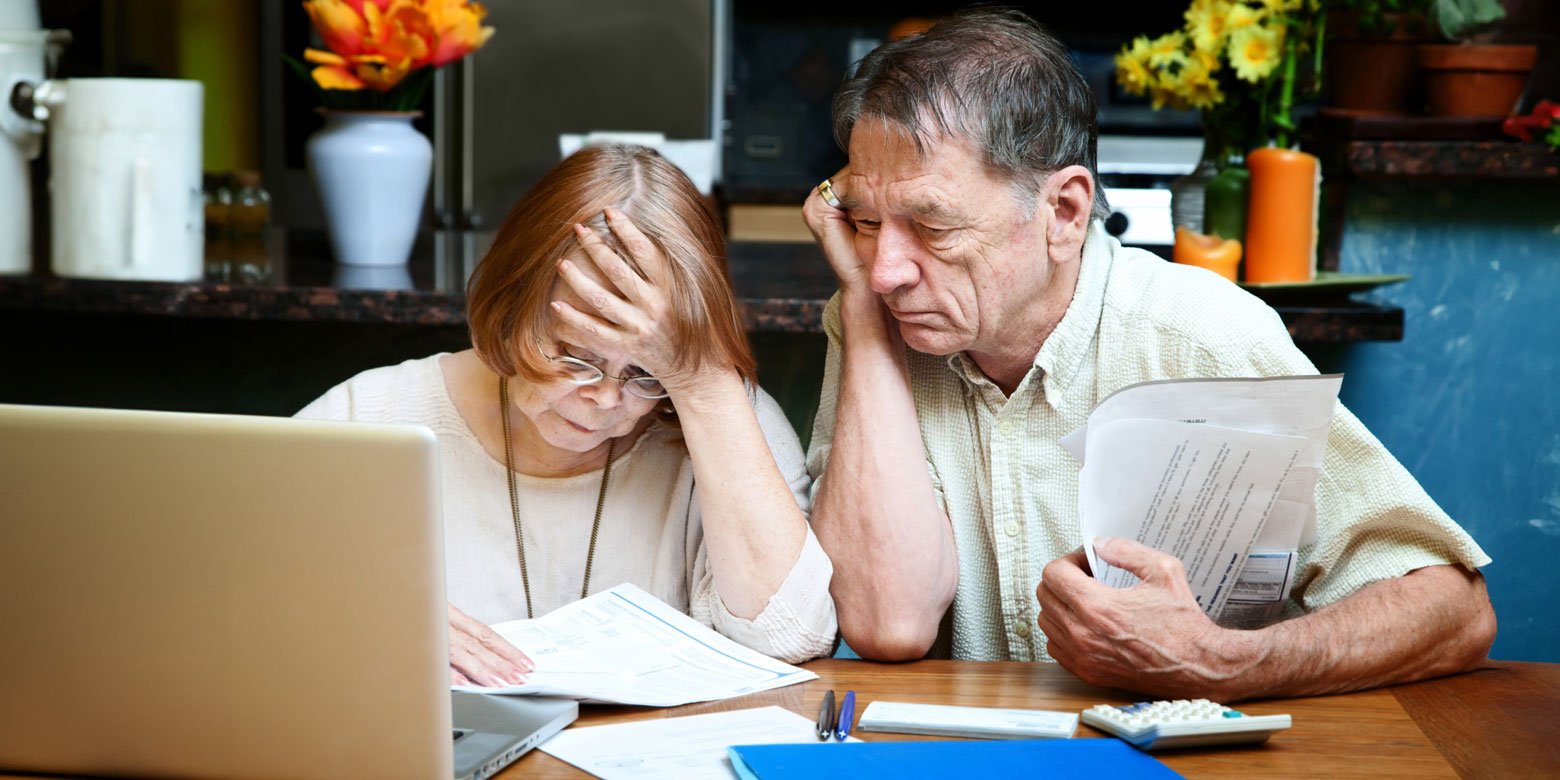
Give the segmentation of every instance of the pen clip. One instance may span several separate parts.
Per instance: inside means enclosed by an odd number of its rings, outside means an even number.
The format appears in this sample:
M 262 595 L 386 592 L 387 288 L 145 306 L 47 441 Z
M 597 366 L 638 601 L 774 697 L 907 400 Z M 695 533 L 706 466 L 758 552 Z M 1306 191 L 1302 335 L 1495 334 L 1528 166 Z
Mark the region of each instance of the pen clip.
M 820 706 L 817 725 L 817 735 L 819 740 L 827 740 L 834 732 L 836 723 L 835 702 L 835 695 L 833 690 L 829 690 L 825 694 Z

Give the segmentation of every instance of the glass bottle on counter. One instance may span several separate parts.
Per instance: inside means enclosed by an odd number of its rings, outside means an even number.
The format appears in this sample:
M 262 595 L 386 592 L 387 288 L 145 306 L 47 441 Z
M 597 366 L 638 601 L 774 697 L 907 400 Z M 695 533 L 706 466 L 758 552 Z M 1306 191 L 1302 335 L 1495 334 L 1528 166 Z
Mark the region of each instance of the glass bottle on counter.
M 233 173 L 233 189 L 229 223 L 232 251 L 234 281 L 246 283 L 261 283 L 271 280 L 272 266 L 267 244 L 270 222 L 270 196 L 262 186 L 260 173 L 249 170 L 240 170 Z
M 211 281 L 230 281 L 232 252 L 229 228 L 230 224 L 232 195 L 228 174 L 208 173 L 203 174 L 204 229 L 204 276 Z

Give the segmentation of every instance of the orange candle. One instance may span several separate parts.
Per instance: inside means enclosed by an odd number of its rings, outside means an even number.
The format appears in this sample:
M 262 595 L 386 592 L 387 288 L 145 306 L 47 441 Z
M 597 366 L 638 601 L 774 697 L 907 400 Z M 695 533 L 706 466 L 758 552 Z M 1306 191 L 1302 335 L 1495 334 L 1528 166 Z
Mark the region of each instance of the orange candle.
M 1246 229 L 1246 258 L 1245 279 L 1249 282 L 1292 282 L 1313 280 L 1315 275 L 1317 208 L 1320 179 L 1320 166 L 1317 157 L 1299 151 L 1269 147 L 1255 150 L 1247 155 L 1246 162 L 1251 174 L 1248 217 Z
M 1235 239 L 1223 239 L 1218 236 L 1199 234 L 1183 226 L 1177 228 L 1172 255 L 1174 262 L 1206 268 L 1232 281 L 1237 281 L 1237 271 L 1242 254 L 1242 244 Z

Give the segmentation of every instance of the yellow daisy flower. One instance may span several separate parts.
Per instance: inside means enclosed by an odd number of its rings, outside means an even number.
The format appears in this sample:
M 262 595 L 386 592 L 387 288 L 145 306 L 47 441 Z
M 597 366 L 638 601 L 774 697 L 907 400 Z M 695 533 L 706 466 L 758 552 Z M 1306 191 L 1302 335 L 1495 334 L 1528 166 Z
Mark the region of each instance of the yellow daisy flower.
M 1188 30 L 1191 35 L 1196 51 L 1217 53 L 1224 45 L 1229 31 L 1228 18 L 1231 12 L 1231 4 L 1226 0 L 1206 0 L 1200 3 L 1194 3 L 1187 11 L 1185 15 Z
M 1302 6 L 1302 0 L 1261 0 L 1261 4 L 1268 13 L 1276 14 L 1297 10 Z
M 1146 37 L 1138 37 L 1130 47 L 1125 47 L 1115 56 L 1116 80 L 1128 94 L 1143 95 L 1153 83 L 1154 77 L 1147 64 L 1148 50 L 1148 41 Z
M 1178 31 L 1166 34 L 1150 41 L 1150 47 L 1148 57 L 1148 64 L 1153 67 L 1158 68 L 1181 62 L 1185 56 L 1186 35 Z
M 1227 30 L 1229 34 L 1257 25 L 1267 16 L 1267 11 L 1256 9 L 1241 3 L 1236 3 L 1229 11 L 1225 24 Z
M 1212 52 L 1201 50 L 1196 50 L 1192 54 L 1189 60 L 1198 64 L 1204 69 L 1210 73 L 1216 73 L 1222 66 L 1222 62 L 1217 52 Z
M 1283 57 L 1284 27 L 1271 28 L 1261 25 L 1253 25 L 1232 33 L 1228 50 L 1230 63 L 1239 78 L 1252 83 L 1257 83 L 1271 74 Z
M 1186 110 L 1188 106 L 1184 98 L 1173 90 L 1163 87 L 1155 87 L 1150 90 L 1152 109 L 1159 110 L 1167 107 L 1177 110 Z
M 1202 109 L 1210 108 L 1224 101 L 1224 96 L 1217 81 L 1203 60 L 1194 58 L 1190 60 L 1182 70 L 1177 92 L 1187 105 L 1193 108 Z

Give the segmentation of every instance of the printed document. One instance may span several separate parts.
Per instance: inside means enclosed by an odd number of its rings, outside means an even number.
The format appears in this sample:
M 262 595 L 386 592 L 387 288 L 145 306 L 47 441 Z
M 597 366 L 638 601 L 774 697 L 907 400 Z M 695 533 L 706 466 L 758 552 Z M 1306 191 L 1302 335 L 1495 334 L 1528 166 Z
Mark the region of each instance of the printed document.
M 1225 626 L 1255 627 L 1277 620 L 1294 579 L 1298 549 L 1315 539 L 1315 491 L 1342 375 L 1241 379 L 1207 379 L 1148 382 L 1124 388 L 1098 404 L 1084 427 L 1063 439 L 1062 444 L 1085 464 L 1080 477 L 1079 509 L 1085 550 L 1097 578 L 1116 587 L 1128 587 L 1138 581 L 1130 573 L 1102 564 L 1093 551 L 1093 539 L 1103 536 L 1129 537 L 1181 559 L 1200 607 Z
M 625 583 L 560 608 L 540 618 L 499 623 L 491 628 L 531 657 L 536 666 L 523 685 L 503 687 L 455 686 L 459 690 L 487 693 L 559 696 L 591 702 L 657 706 L 671 706 L 733 697 L 816 679 L 816 675 L 745 647 L 721 635 L 631 584 Z
M 733 745 L 817 742 L 815 722 L 775 705 L 742 710 L 567 729 L 540 746 L 541 750 L 605 780 L 736 780 L 727 749 Z M 849 736 L 846 742 L 860 741 Z

